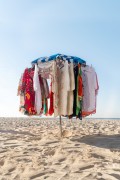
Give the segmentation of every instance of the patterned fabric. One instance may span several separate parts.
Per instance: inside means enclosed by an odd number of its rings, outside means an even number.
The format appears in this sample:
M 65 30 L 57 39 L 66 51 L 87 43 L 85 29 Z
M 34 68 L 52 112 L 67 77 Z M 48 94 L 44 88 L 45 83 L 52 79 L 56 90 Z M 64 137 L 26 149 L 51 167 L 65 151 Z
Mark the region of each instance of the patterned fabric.
M 82 75 L 81 66 L 82 65 L 78 64 L 78 70 L 77 85 L 77 89 L 76 104 L 76 116 L 80 119 L 82 119 L 82 95 L 83 97 L 82 88 Z
M 74 91 L 74 95 L 73 108 L 73 114 L 72 114 L 68 117 L 71 118 L 75 116 L 77 118 L 82 119 L 82 82 L 81 71 L 81 67 L 79 63 L 78 66 L 75 67 L 74 70 L 75 87 Z
M 24 72 L 22 82 L 21 91 L 24 95 L 25 99 L 25 102 L 24 106 L 26 110 L 26 111 L 25 113 L 29 115 L 33 115 L 37 113 L 36 112 L 34 108 L 35 97 L 35 93 L 33 89 L 33 80 L 34 70 L 31 68 L 28 69 L 27 67 Z
M 52 82 L 51 80 L 50 89 L 50 96 L 49 94 L 50 98 L 50 104 L 49 111 L 49 115 L 52 115 L 54 112 L 53 101 L 53 97 L 52 86 Z
M 26 109 L 25 111 L 24 103 L 25 105 L 24 95 L 20 95 L 20 103 L 19 110 L 21 113 L 25 113 Z
M 67 60 L 68 62 L 72 62 L 71 61 L 75 63 L 87 64 L 85 63 L 87 62 L 82 59 L 78 57 L 74 56 L 69 56 L 61 54 L 56 54 L 54 55 L 53 55 L 49 57 L 41 57 L 31 62 L 33 64 L 37 63 L 38 62 L 45 62 L 54 60 L 58 59 Z
M 22 86 L 23 74 L 22 74 L 19 81 L 17 92 L 17 97 L 18 95 L 20 97 L 20 101 L 19 110 L 22 114 L 23 113 L 26 111 L 24 105 L 25 104 L 24 95 L 21 91 Z
M 48 115 L 48 102 L 47 98 L 44 98 L 43 110 L 43 114 L 46 115 Z
M 96 73 L 92 67 L 85 66 L 81 69 L 81 64 L 86 65 L 86 62 L 82 59 L 78 57 L 73 56 L 69 56 L 61 54 L 56 54 L 49 57 L 42 57 L 35 60 L 31 62 L 33 67 L 35 65 L 39 67 L 39 71 L 37 75 L 37 82 L 41 89 L 41 103 L 38 104 L 39 93 L 38 92 L 37 97 L 35 102 L 35 91 L 37 91 L 37 87 L 33 89 L 33 82 L 34 68 L 26 68 L 20 80 L 18 90 L 18 95 L 20 95 L 20 102 L 21 104 L 20 111 L 24 111 L 28 115 L 33 115 L 37 114 L 36 111 L 40 114 L 42 113 L 46 115 L 52 115 L 54 112 L 54 116 L 62 115 L 65 116 L 67 115 L 71 117 L 75 116 L 82 120 L 82 116 L 86 116 L 96 112 L 96 98 L 98 91 L 99 87 Z M 49 94 L 49 89 L 47 81 L 51 76 L 51 88 Z M 48 112 L 48 98 L 50 98 L 50 107 Z M 40 111 L 39 109 L 40 106 Z

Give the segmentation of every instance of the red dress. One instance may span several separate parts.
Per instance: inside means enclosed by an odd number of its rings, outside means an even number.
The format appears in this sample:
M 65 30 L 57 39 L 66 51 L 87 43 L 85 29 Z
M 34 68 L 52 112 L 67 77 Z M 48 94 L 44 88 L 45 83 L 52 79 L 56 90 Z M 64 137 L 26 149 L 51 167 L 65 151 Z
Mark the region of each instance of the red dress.
M 33 115 L 37 114 L 36 113 L 34 106 L 35 98 L 35 93 L 33 87 L 33 80 L 34 70 L 31 68 L 26 68 L 24 72 L 22 81 L 21 92 L 24 93 L 25 103 L 24 105 L 26 110 L 26 114 Z
M 51 81 L 50 88 L 50 96 L 49 94 L 50 98 L 50 104 L 49 111 L 49 115 L 52 115 L 54 113 L 53 100 L 53 96 L 52 87 L 52 83 Z

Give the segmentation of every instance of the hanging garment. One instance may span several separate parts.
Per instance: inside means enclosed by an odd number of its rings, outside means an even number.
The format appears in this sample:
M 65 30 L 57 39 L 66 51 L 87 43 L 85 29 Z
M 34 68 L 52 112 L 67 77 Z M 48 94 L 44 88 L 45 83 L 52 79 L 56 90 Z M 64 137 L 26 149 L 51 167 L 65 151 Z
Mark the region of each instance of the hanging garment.
M 83 94 L 82 89 L 83 88 L 82 85 L 82 75 L 81 66 L 82 65 L 78 64 L 78 69 L 77 84 L 77 88 L 76 103 L 76 114 L 77 118 L 81 119 L 82 121 L 82 98 Z
M 73 104 L 74 98 L 73 91 L 75 88 L 75 82 L 74 71 L 74 67 L 73 63 L 70 63 L 69 66 L 69 71 L 70 85 L 70 90 L 68 91 L 67 104 L 67 115 L 69 115 L 73 114 Z
M 73 114 L 70 115 L 69 118 L 75 117 L 81 119 L 82 121 L 82 79 L 81 72 L 82 74 L 81 70 L 81 66 L 79 63 L 74 69 L 74 73 L 75 85 L 74 94 L 73 109 Z
M 22 84 L 23 74 L 21 74 L 21 75 L 18 86 L 17 92 L 17 96 L 21 95 L 21 88 Z
M 83 116 L 92 114 L 96 112 L 96 93 L 98 89 L 98 85 L 96 73 L 93 67 L 87 66 L 81 68 L 82 70 L 83 87 Z
M 48 102 L 47 98 L 44 98 L 43 103 L 43 113 L 44 115 L 48 115 Z
M 26 111 L 24 104 L 25 105 L 24 95 L 20 95 L 20 101 L 19 110 L 21 113 L 25 113 Z
M 36 63 L 35 65 L 35 69 L 33 79 L 33 86 L 35 93 L 35 106 L 34 104 L 35 108 L 35 109 L 38 115 L 39 115 L 42 107 L 42 100 L 41 89 L 40 82 L 38 74 L 38 68 Z
M 54 111 L 53 102 L 53 97 L 52 86 L 52 82 L 51 80 L 50 87 L 50 96 L 49 94 L 50 100 L 50 104 L 49 111 L 49 115 L 53 115 Z
M 59 106 L 58 108 L 59 101 L 58 86 L 58 70 L 59 70 L 57 66 L 55 61 L 53 61 L 52 68 L 52 92 L 54 93 L 53 98 L 53 103 L 54 111 L 54 115 L 55 117 L 59 115 Z
M 25 114 L 32 115 L 36 114 L 35 108 L 34 107 L 35 97 L 35 93 L 33 87 L 33 80 L 34 70 L 31 68 L 26 68 L 23 74 L 22 84 L 21 89 L 21 93 L 23 93 L 24 94 L 25 102 L 24 106 L 26 111 L 25 110 Z
M 59 75 L 58 73 L 59 79 L 59 90 L 58 88 L 59 92 L 59 115 L 63 115 L 66 116 L 67 114 L 67 105 L 68 95 L 68 91 L 70 91 L 70 80 L 68 66 L 68 61 L 65 61 L 64 63 L 64 67 L 60 69 L 59 70 Z
M 73 115 L 72 113 L 70 117 L 72 117 L 76 116 L 77 100 L 76 102 L 77 92 L 77 86 L 78 72 L 78 67 L 77 65 L 74 69 L 74 74 L 75 84 L 74 95 L 73 108 Z
M 96 98 L 95 99 L 95 108 L 96 110 L 97 102 L 97 97 L 99 89 L 98 78 L 97 77 L 97 73 L 96 75 L 96 79 L 97 87 L 95 91 Z
M 45 98 L 49 98 L 49 88 L 48 84 L 47 79 L 43 78 L 43 82 L 44 90 L 44 96 Z
M 17 97 L 18 95 L 20 97 L 20 101 L 19 110 L 22 114 L 23 113 L 26 111 L 24 105 L 25 104 L 24 95 L 21 91 L 22 84 L 23 74 L 22 74 L 19 81 L 17 92 Z
M 49 93 L 49 89 L 47 79 L 43 78 L 42 79 L 43 83 L 43 87 L 44 93 L 42 97 L 43 109 L 43 113 L 44 115 L 48 115 L 48 103 Z
M 45 97 L 45 92 L 44 88 L 43 79 L 41 76 L 41 75 L 38 74 L 39 80 L 41 91 L 41 96 L 44 97 Z
M 52 69 L 53 63 L 54 62 L 50 62 L 44 63 L 38 62 L 39 74 L 41 74 L 41 78 L 42 77 L 46 79 L 49 79 L 49 75 L 52 73 L 53 67 Z

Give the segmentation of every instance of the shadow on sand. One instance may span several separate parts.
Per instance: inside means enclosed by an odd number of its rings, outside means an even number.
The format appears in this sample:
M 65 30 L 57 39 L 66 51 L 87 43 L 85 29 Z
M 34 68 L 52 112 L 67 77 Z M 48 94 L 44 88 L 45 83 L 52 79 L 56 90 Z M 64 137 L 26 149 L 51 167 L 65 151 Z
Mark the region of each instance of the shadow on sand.
M 78 137 L 74 138 L 71 138 L 71 142 L 72 141 L 79 143 L 84 143 L 89 145 L 98 147 L 102 148 L 113 149 L 119 151 L 120 151 L 120 136 L 119 134 L 117 135 L 94 135 L 90 136 L 92 135 L 81 137 L 83 138 L 76 138 Z

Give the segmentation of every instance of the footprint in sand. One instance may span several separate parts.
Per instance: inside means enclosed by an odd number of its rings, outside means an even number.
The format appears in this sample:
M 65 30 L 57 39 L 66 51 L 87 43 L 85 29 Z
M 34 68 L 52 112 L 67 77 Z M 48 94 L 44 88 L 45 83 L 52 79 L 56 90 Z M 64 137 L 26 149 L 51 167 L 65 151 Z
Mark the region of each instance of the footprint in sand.
M 42 172 L 31 176 L 30 179 L 34 179 L 45 175 L 47 173 L 44 172 Z
M 91 153 L 91 156 L 98 159 L 105 159 L 105 157 L 97 153 Z
M 7 170 L 10 172 L 11 172 L 15 170 L 17 168 L 14 167 Z
M 81 167 L 79 170 L 81 171 L 90 169 L 94 167 L 94 165 L 86 165 L 88 166 Z
M 55 150 L 46 150 L 44 154 L 45 155 L 49 156 L 47 155 L 52 156 L 55 154 Z
M 23 157 L 15 159 L 18 161 L 16 162 L 22 162 L 29 163 L 33 161 L 28 158 L 29 157 L 24 158 L 26 157 L 23 158 Z
M 0 166 L 3 166 L 4 164 L 4 160 L 1 160 L 0 162 Z
M 2 150 L 1 149 L 0 154 L 8 151 L 9 150 Z
M 60 163 L 66 160 L 66 158 L 61 158 L 63 159 L 59 159 L 59 161 Z
M 43 176 L 44 176 L 44 180 L 46 176 L 51 174 L 56 172 L 54 171 L 43 171 L 45 172 L 35 173 L 32 175 L 30 177 L 31 180 L 34 179 L 39 178 Z

